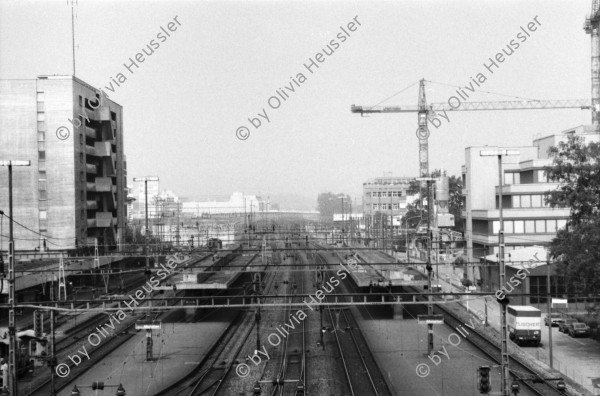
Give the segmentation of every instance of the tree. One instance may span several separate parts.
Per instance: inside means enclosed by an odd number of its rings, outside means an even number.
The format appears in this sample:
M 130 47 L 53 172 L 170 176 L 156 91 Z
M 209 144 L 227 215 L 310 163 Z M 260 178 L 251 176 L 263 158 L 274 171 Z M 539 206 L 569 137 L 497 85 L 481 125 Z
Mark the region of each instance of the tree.
M 317 209 L 320 213 L 321 217 L 328 221 L 333 221 L 333 213 L 350 213 L 352 206 L 351 199 L 349 195 L 340 193 L 336 194 L 329 192 L 325 193 L 321 193 L 318 195 L 317 202 L 318 204 Z M 343 210 L 342 207 L 342 197 L 343 199 Z
M 573 135 L 565 142 L 560 142 L 557 147 L 552 147 L 548 153 L 554 157 L 553 165 L 544 169 L 549 181 L 559 183 L 559 188 L 546 194 L 546 200 L 552 208 L 559 207 L 569 207 L 571 211 L 569 224 L 574 226 L 592 220 L 600 214 L 600 144 L 593 142 L 585 146 L 583 137 Z
M 461 232 L 463 232 L 462 210 L 463 206 L 462 193 L 462 178 L 458 176 L 449 176 L 449 200 L 448 205 L 449 213 L 453 214 L 455 219 L 455 225 L 454 230 Z M 425 220 L 427 219 L 427 207 L 426 203 L 427 197 L 427 191 L 424 189 L 419 199 L 415 201 L 414 208 L 409 208 L 409 212 L 413 209 L 414 214 L 408 214 L 404 217 L 410 217 L 414 215 L 419 215 L 421 211 Z M 412 195 L 421 193 L 421 181 L 412 181 L 407 190 L 407 195 Z M 438 169 L 432 171 L 430 177 L 437 178 L 442 175 L 442 171 Z
M 545 173 L 549 181 L 558 183 L 556 190 L 550 191 L 545 194 L 546 201 L 552 207 L 570 207 L 570 215 L 567 228 L 559 230 L 556 237 L 552 240 L 550 248 L 551 256 L 559 260 L 558 273 L 565 277 L 568 288 L 584 294 L 597 293 L 600 289 L 600 144 L 592 142 L 586 145 L 582 137 L 574 136 L 569 136 L 566 142 L 560 142 L 557 147 L 553 147 L 548 151 L 553 157 L 553 165 L 545 168 Z

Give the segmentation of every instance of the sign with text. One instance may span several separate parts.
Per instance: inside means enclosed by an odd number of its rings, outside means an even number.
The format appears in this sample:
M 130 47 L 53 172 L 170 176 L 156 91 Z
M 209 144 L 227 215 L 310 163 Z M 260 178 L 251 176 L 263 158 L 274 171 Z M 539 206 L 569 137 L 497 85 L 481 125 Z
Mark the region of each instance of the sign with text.
M 562 299 L 552 298 L 551 303 L 551 307 L 554 308 L 567 308 L 568 304 L 568 303 L 567 299 Z

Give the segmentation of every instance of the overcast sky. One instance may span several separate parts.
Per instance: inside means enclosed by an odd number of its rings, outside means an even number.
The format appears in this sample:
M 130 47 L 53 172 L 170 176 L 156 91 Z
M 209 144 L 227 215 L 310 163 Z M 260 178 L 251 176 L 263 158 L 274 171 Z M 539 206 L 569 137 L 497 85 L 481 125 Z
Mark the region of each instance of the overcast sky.
M 356 2 L 258 1 L 77 1 L 76 6 L 76 77 L 104 90 L 124 108 L 124 134 L 129 176 L 159 175 L 162 188 L 173 189 L 179 196 L 228 195 L 234 191 L 268 194 L 299 194 L 315 200 L 319 192 L 331 191 L 360 196 L 364 180 L 391 172 L 397 176 L 418 176 L 417 114 L 379 114 L 366 117 L 350 113 L 350 104 L 371 106 L 416 83 L 383 105 L 417 105 L 419 79 L 466 87 L 482 71 L 488 79 L 470 95 L 468 101 L 498 101 L 512 98 L 481 92 L 487 91 L 531 99 L 590 99 L 590 38 L 581 28 L 592 1 L 360 1 Z M 39 75 L 72 74 L 71 10 L 66 1 L 4 1 L 0 2 L 0 78 L 34 78 Z M 481 145 L 529 145 L 534 136 L 556 133 L 573 126 L 590 123 L 589 110 L 538 110 L 526 111 L 456 112 L 437 129 L 430 126 L 430 169 L 443 168 L 459 176 L 465 147 Z M 426 86 L 428 102 L 446 102 L 457 88 L 431 83 Z M 514 39 L 520 46 L 490 73 L 484 65 Z M 160 46 L 130 73 L 124 66 L 153 40 Z M 516 35 L 536 17 L 540 26 L 522 43 Z M 176 17 L 179 24 L 164 41 L 156 37 Z M 306 67 L 318 52 L 330 51 L 335 50 L 309 71 Z M 127 79 L 112 91 L 106 88 L 120 72 Z M 235 130 L 243 125 L 251 131 L 247 140 L 237 139 Z M 259 118 L 262 124 L 256 129 L 247 119 Z

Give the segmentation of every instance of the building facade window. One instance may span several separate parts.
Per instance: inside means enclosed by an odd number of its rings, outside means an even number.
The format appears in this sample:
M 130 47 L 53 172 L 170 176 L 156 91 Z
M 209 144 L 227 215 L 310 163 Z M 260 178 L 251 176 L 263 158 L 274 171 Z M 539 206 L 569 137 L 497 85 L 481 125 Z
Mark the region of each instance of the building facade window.
M 525 220 L 525 233 L 530 234 L 536 233 L 535 232 L 535 221 L 533 220 Z
M 554 233 L 557 231 L 556 220 L 547 220 L 546 223 L 546 232 L 549 233 Z
M 566 219 L 549 219 L 545 220 L 504 220 L 504 230 L 505 234 L 531 234 L 556 233 L 558 230 L 566 227 L 567 223 Z M 492 221 L 492 234 L 498 234 L 499 230 L 499 221 Z
M 520 184 L 520 173 L 516 172 L 506 172 L 504 176 L 504 184 L 509 185 L 516 184 Z
M 512 208 L 539 208 L 550 207 L 550 205 L 545 202 L 543 195 L 535 194 L 531 195 L 527 194 L 528 195 L 512 195 L 511 200 Z
M 522 220 L 515 220 L 514 223 L 514 233 L 517 234 L 521 234 L 525 232 L 524 227 L 524 221 Z
M 545 220 L 536 220 L 535 223 L 535 229 L 536 233 L 545 233 L 546 231 L 546 224 Z

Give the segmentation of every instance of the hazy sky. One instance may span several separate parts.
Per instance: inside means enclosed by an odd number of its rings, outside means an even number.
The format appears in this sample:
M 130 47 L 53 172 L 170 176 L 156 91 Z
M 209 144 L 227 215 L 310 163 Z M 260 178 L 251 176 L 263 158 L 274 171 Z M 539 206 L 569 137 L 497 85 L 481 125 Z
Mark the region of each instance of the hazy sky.
M 391 172 L 398 176 L 417 176 L 418 168 L 417 114 L 387 114 L 364 117 L 350 112 L 350 104 L 374 105 L 423 78 L 445 84 L 466 86 L 482 71 L 488 79 L 471 93 L 469 101 L 494 101 L 512 99 L 482 92 L 488 91 L 534 99 L 588 99 L 590 95 L 590 38 L 581 28 L 592 1 L 360 1 L 356 2 L 258 1 L 78 1 L 76 5 L 76 76 L 99 88 L 107 86 L 121 72 L 127 80 L 106 93 L 124 108 L 124 134 L 129 176 L 159 175 L 162 186 L 182 196 L 226 194 L 239 190 L 248 193 L 293 193 L 315 198 L 319 192 L 329 191 L 360 195 L 364 180 Z M 72 74 L 71 9 L 65 1 L 0 1 L 0 78 L 31 78 L 46 74 Z M 437 129 L 430 127 L 430 169 L 443 168 L 457 176 L 464 161 L 464 147 L 482 145 L 528 145 L 536 135 L 545 135 L 590 122 L 589 110 L 538 110 L 526 111 L 456 112 Z M 491 73 L 483 66 L 513 39 L 521 45 Z M 446 102 L 457 88 L 436 84 L 427 84 L 428 102 Z M 418 83 L 383 104 L 390 105 L 417 105 Z M 130 73 L 124 65 L 153 40 L 160 46 Z M 516 40 L 518 32 L 536 17 L 541 26 L 524 42 Z M 180 25 L 163 42 L 156 37 L 176 17 Z M 322 49 L 331 53 L 309 71 L 306 67 Z M 235 136 L 239 126 L 249 127 L 250 137 L 243 141 Z M 259 118 L 262 124 L 256 129 L 247 118 Z M 339 39 L 342 25 L 351 36 Z M 277 90 L 287 99 L 276 102 Z

